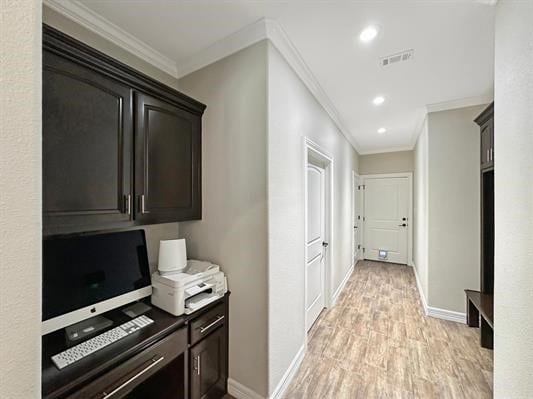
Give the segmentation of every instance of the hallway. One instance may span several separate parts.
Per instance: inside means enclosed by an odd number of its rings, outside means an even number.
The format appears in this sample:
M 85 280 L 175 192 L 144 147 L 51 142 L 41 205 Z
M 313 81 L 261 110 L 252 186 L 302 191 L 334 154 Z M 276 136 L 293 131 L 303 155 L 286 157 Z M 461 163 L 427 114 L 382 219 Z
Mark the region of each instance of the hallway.
M 323 312 L 309 333 L 308 350 L 300 368 L 286 392 L 285 399 L 329 398 L 333 399 L 354 398 L 492 398 L 492 351 L 480 348 L 478 330 L 461 324 L 424 316 L 416 285 L 415 275 L 411 267 L 368 261 L 360 261 L 333 309 Z

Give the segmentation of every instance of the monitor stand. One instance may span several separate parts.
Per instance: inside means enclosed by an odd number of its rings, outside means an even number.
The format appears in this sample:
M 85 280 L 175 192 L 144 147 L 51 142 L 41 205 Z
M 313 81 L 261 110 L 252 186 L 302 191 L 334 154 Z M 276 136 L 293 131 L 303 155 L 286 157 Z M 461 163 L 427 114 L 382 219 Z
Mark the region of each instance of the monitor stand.
M 90 335 L 92 335 L 107 328 L 113 324 L 112 321 L 102 316 L 96 316 L 72 325 L 65 328 L 65 333 L 68 343 L 77 343 L 81 340 Z

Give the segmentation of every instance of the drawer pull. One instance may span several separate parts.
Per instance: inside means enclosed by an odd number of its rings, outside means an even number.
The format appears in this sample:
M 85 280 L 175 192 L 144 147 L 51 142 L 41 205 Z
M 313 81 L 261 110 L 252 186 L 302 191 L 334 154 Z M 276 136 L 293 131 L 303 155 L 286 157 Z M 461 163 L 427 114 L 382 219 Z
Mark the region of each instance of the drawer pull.
M 158 357 L 155 357 L 150 360 L 150 364 L 134 375 L 109 393 L 103 391 L 103 398 L 109 398 L 114 395 L 121 390 L 148 371 L 154 367 L 159 363 L 165 359 L 163 355 Z
M 200 328 L 200 333 L 202 334 L 206 331 L 208 330 L 220 321 L 224 319 L 225 316 L 223 315 L 219 315 L 213 322 L 206 326 Z

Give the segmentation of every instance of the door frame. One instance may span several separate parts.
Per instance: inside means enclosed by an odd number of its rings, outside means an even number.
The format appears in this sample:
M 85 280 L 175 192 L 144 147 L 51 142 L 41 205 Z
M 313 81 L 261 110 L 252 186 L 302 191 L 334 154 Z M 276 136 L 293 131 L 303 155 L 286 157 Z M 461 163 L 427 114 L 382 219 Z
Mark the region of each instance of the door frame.
M 361 184 L 365 185 L 366 180 L 370 179 L 389 178 L 407 178 L 408 180 L 409 191 L 408 214 L 407 250 L 407 266 L 413 266 L 413 191 L 413 172 L 404 172 L 402 173 L 372 174 L 361 175 L 360 180 Z M 363 200 L 363 206 L 362 210 L 363 220 L 363 234 L 361 235 L 361 239 L 364 245 L 364 236 L 366 228 L 366 210 L 364 206 L 366 200 Z M 363 197 L 365 197 L 365 192 L 363 189 Z
M 352 267 L 354 267 L 361 258 L 362 251 L 356 251 L 355 245 L 362 244 L 361 238 L 362 236 L 362 230 L 361 226 L 358 226 L 358 242 L 356 243 L 354 239 L 354 232 L 353 232 L 356 213 L 355 205 L 357 200 L 359 206 L 360 216 L 362 216 L 363 206 L 363 197 L 357 187 L 357 179 L 359 184 L 361 183 L 361 177 L 356 172 L 352 170 L 352 235 L 351 239 L 352 245 Z M 358 252 L 357 258 L 355 258 L 355 253 Z M 362 221 L 361 219 L 359 225 L 362 225 Z
M 304 136 L 304 153 L 303 162 L 304 184 L 304 264 L 304 333 L 307 338 L 307 313 L 306 309 L 307 299 L 307 225 L 308 208 L 307 197 L 307 185 L 308 187 L 307 171 L 310 156 L 316 159 L 320 164 L 315 165 L 324 169 L 325 185 L 324 189 L 325 195 L 325 215 L 324 238 L 328 245 L 324 265 L 324 275 L 323 290 L 326 308 L 332 307 L 333 302 L 332 297 L 333 293 L 332 284 L 332 260 L 331 251 L 334 246 L 333 225 L 334 183 L 334 159 L 319 145 L 308 138 Z

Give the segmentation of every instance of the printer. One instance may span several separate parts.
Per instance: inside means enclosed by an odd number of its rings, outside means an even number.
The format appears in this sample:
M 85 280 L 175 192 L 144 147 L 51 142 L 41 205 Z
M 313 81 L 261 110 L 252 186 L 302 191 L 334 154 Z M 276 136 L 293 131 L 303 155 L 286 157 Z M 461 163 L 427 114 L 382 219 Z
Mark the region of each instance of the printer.
M 158 271 L 152 274 L 152 294 L 151 298 L 152 304 L 176 316 L 192 313 L 215 301 L 223 296 L 227 291 L 227 280 L 219 266 L 206 261 L 187 260 L 185 250 L 185 240 L 165 240 L 160 242 L 160 247 L 158 267 Z

